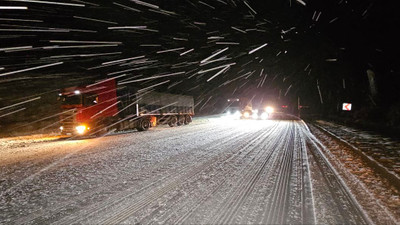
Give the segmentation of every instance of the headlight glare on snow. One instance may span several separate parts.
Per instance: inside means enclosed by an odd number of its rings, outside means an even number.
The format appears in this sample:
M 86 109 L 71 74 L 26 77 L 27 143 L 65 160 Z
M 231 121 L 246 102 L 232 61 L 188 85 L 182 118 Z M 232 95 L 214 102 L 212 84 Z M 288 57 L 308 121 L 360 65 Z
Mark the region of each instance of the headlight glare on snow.
M 268 119 L 268 113 L 264 112 L 261 114 L 261 119 L 264 119 L 262 120 Z

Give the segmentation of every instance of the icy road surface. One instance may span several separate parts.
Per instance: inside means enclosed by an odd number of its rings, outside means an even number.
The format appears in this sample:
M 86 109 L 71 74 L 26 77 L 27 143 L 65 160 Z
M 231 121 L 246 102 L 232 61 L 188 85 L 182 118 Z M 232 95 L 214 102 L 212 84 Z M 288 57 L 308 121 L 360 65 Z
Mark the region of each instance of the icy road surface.
M 3 141 L 0 156 L 0 224 L 75 224 L 135 224 L 288 224 L 339 224 L 366 224 L 371 222 L 327 160 L 323 157 L 307 127 L 302 121 L 288 120 L 253 121 L 227 120 L 215 118 L 199 118 L 189 125 L 171 128 L 164 126 L 157 127 L 146 132 L 132 132 L 109 135 L 105 137 L 81 140 L 56 140 L 15 144 Z

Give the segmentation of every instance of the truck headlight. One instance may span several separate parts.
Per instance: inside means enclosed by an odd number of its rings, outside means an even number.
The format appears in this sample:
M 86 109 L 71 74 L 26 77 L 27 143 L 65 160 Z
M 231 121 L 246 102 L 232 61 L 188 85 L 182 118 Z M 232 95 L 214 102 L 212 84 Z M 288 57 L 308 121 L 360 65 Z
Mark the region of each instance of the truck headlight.
M 87 128 L 85 125 L 81 125 L 76 127 L 75 128 L 78 134 L 84 134 Z

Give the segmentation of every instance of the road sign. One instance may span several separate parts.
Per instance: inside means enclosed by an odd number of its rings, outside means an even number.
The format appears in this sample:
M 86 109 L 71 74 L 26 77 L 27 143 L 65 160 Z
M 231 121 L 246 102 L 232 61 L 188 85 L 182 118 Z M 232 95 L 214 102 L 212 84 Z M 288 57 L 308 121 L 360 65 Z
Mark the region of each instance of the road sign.
M 342 108 L 343 111 L 351 111 L 352 107 L 352 104 L 350 103 L 343 103 Z

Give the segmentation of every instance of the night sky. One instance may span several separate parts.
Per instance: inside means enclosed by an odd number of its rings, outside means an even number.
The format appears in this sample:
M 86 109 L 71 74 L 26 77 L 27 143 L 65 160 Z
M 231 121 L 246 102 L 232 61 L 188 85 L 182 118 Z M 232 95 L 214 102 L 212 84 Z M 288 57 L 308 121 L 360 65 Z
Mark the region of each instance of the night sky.
M 390 113 L 400 111 L 399 100 L 399 35 L 395 34 L 400 26 L 397 8 L 388 1 L 368 0 L 283 1 L 279 0 L 170 0 L 162 1 L 150 0 L 82 1 L 76 0 L 50 1 L 11 0 L 0 2 L 0 120 L 3 124 L 20 121 L 26 123 L 55 115 L 59 109 L 56 103 L 57 94 L 60 88 L 91 83 L 116 76 L 119 82 L 144 88 L 154 85 L 155 90 L 194 95 L 198 113 L 216 113 L 222 110 L 221 104 L 229 97 L 242 96 L 259 100 L 269 100 L 294 106 L 298 98 L 317 112 L 334 113 L 341 102 L 353 102 L 356 112 Z M 372 95 L 366 70 L 374 71 L 377 93 Z

